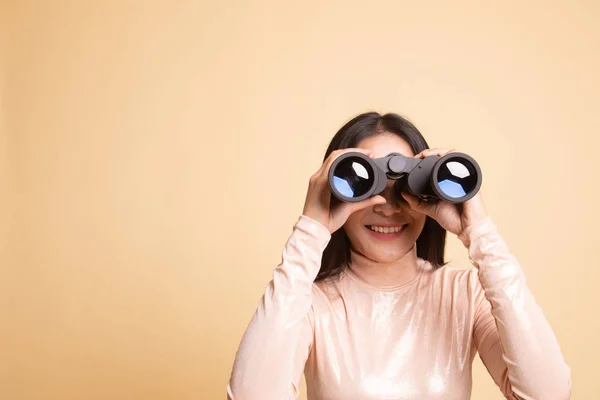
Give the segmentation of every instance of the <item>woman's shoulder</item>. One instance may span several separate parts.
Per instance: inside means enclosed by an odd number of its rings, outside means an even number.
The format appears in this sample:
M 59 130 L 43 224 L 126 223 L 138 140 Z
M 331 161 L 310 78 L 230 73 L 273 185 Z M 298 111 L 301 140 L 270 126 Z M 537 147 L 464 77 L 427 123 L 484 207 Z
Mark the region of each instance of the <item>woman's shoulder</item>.
M 340 286 L 344 275 L 343 271 L 340 274 L 317 281 L 313 283 L 312 292 L 313 290 L 313 298 L 334 299 L 341 296 L 342 291 Z
M 450 262 L 445 265 L 436 269 L 432 267 L 428 269 L 432 277 L 436 279 L 469 279 L 472 274 L 477 272 L 476 268 L 470 266 L 466 268 L 462 267 L 454 266 L 456 265 Z M 428 261 L 427 264 L 431 265 Z

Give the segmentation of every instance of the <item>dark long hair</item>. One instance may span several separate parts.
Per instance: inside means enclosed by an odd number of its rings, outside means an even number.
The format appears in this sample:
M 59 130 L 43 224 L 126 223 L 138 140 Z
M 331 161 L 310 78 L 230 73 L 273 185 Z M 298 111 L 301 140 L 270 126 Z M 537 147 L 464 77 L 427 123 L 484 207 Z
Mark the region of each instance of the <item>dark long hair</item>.
M 415 155 L 429 147 L 425 139 L 416 127 L 406 119 L 394 113 L 389 113 L 384 115 L 374 112 L 369 112 L 358 115 L 342 126 L 332 139 L 326 151 L 323 161 L 335 150 L 340 149 L 357 147 L 361 141 L 370 137 L 385 133 L 395 134 L 407 142 Z M 315 281 L 338 276 L 350 262 L 350 241 L 344 229 L 344 227 L 334 232 L 323 254 L 320 270 Z M 433 219 L 427 216 L 424 227 L 416 242 L 417 250 L 417 256 L 430 262 L 435 269 L 445 265 L 444 258 L 446 231 Z

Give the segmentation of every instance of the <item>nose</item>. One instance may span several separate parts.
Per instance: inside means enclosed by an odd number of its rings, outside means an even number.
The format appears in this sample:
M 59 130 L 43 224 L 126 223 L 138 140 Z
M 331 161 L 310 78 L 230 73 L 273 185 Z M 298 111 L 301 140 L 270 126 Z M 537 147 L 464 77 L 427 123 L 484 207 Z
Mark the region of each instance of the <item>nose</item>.
M 394 186 L 388 186 L 380 195 L 386 199 L 386 204 L 377 204 L 373 206 L 373 211 L 387 217 L 404 210 L 404 208 L 408 206 L 408 203 L 401 197 L 397 196 L 393 187 Z

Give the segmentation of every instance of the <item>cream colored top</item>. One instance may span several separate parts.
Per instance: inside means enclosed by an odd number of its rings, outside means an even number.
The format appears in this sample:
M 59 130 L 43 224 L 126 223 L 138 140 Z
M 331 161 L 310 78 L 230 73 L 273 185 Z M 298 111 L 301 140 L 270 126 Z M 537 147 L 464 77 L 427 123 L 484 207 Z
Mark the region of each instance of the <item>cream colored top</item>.
M 470 399 L 472 383 L 472 362 L 477 352 L 495 382 L 507 399 L 570 399 L 571 383 L 570 370 L 564 360 L 554 334 L 527 285 L 523 270 L 502 239 L 490 217 L 466 229 L 459 237 L 467 249 L 473 267 L 466 270 L 445 266 L 436 270 L 425 260 L 418 258 L 419 273 L 407 283 L 388 287 L 374 287 L 358 277 L 351 266 L 374 262 L 352 250 L 352 263 L 338 278 L 314 283 L 324 250 L 331 237 L 328 228 L 302 214 L 283 250 L 282 263 L 274 269 L 273 277 L 241 341 L 227 388 L 228 398 L 232 400 L 268 400 L 297 399 L 300 377 L 305 373 L 309 400 L 432 399 Z

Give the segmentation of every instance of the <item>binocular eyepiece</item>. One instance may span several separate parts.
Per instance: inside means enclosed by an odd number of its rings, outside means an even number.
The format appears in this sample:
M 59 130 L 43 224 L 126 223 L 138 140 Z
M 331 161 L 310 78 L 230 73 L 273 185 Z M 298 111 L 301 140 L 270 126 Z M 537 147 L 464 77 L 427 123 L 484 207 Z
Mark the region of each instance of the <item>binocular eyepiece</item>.
M 464 202 L 476 195 L 480 188 L 482 181 L 481 169 L 475 160 L 467 154 L 456 152 L 449 153 L 441 157 L 436 155 L 426 157 L 422 159 L 407 157 L 399 153 L 391 153 L 384 157 L 373 159 L 360 152 L 349 152 L 341 155 L 333 162 L 328 173 L 328 179 L 331 192 L 340 200 L 346 202 L 359 202 L 371 196 L 379 194 L 385 190 L 388 178 L 395 180 L 394 187 L 396 195 L 401 200 L 400 192 L 406 192 L 429 202 L 433 202 L 441 199 L 455 204 Z

